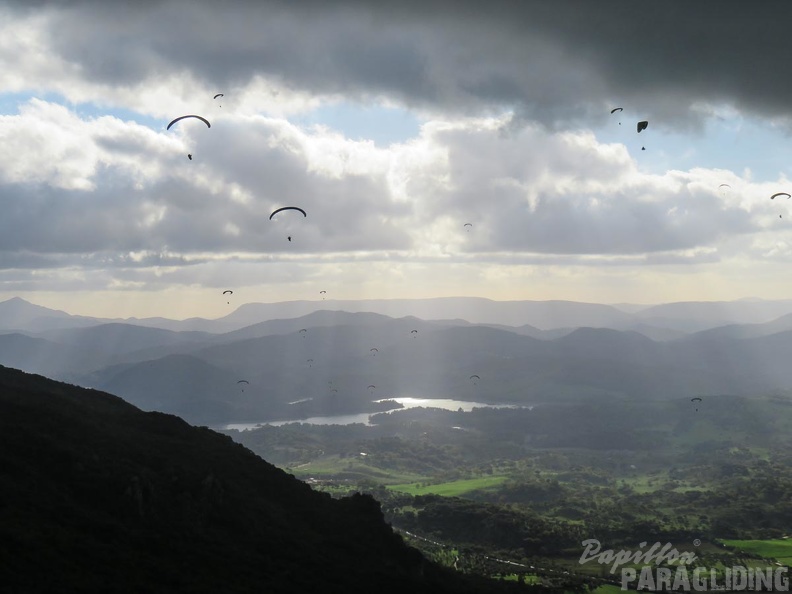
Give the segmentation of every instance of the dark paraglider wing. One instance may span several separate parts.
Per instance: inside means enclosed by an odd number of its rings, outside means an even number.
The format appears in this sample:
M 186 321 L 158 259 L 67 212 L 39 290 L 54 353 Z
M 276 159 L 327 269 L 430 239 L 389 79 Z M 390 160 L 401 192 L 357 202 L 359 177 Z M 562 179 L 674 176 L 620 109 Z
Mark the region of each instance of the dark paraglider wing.
M 184 119 L 189 118 L 196 118 L 202 121 L 210 128 L 211 126 L 210 122 L 201 116 L 195 115 L 185 115 L 177 118 L 171 121 L 168 125 L 166 129 L 168 130 L 177 122 Z
M 272 220 L 275 215 L 283 211 L 290 210 L 294 210 L 298 211 L 302 213 L 304 217 L 307 217 L 307 213 L 301 208 L 293 206 L 288 206 L 286 207 L 282 207 L 277 209 L 271 213 L 269 219 Z
M 645 130 L 648 126 L 648 121 L 641 121 L 637 123 L 637 132 L 639 133 L 643 130 Z

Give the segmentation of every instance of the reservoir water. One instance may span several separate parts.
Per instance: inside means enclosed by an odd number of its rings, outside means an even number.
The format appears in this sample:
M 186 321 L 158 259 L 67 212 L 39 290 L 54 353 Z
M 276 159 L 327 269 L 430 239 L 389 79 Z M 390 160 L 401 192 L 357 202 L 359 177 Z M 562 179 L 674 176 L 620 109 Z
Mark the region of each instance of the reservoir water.
M 530 406 L 526 407 L 512 404 L 494 404 L 446 399 L 432 399 L 408 397 L 387 398 L 386 401 L 396 401 L 403 407 L 375 413 L 362 413 L 342 415 L 320 416 L 289 420 L 267 421 L 256 423 L 237 423 L 225 425 L 222 429 L 244 431 L 258 428 L 265 425 L 280 426 L 291 423 L 302 423 L 322 425 L 343 425 L 359 423 L 371 426 L 370 417 L 374 414 L 420 407 L 431 408 L 439 408 L 447 410 L 456 411 L 460 409 L 466 413 L 476 408 L 534 408 Z

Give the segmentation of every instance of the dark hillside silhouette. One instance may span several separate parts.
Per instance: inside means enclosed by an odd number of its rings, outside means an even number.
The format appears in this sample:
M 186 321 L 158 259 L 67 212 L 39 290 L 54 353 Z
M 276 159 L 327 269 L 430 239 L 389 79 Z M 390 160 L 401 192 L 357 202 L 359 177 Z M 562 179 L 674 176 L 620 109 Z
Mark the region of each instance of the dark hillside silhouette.
M 279 470 L 225 436 L 204 428 L 192 427 L 177 417 L 140 410 L 111 395 L 0 367 L 0 581 L 4 593 L 66 592 L 180 592 L 232 593 L 243 592 L 480 592 L 513 590 L 493 582 L 471 582 L 464 576 L 436 567 L 410 548 L 384 523 L 378 502 L 364 494 L 336 501 Z

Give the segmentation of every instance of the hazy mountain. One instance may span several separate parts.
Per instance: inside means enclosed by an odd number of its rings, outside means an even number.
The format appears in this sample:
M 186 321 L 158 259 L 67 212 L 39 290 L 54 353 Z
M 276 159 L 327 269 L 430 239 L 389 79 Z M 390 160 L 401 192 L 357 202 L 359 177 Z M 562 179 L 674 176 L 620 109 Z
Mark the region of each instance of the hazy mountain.
M 507 591 L 495 581 L 475 580 L 435 566 L 409 547 L 385 524 L 378 503 L 369 496 L 356 495 L 338 501 L 315 491 L 217 432 L 189 426 L 179 418 L 159 413 L 145 413 L 109 394 L 79 388 L 0 367 L 0 576 L 4 592 L 31 594 L 49 592 L 182 593 L 316 592 L 321 591 L 490 592 Z
M 240 376 L 232 370 L 214 366 L 202 359 L 186 355 L 170 355 L 159 359 L 133 364 L 114 365 L 80 378 L 80 383 L 114 393 L 145 410 L 157 410 L 179 415 L 194 423 L 208 423 L 216 419 L 236 419 L 235 409 L 241 404 L 234 399 L 241 390 L 236 386 Z
M 311 327 L 305 333 L 275 334 L 197 348 L 188 356 L 172 355 L 144 363 L 111 367 L 79 379 L 81 383 L 116 392 L 138 406 L 181 414 L 193 422 L 214 424 L 376 411 L 373 400 L 406 396 L 468 400 L 498 403 L 508 402 L 529 403 L 597 398 L 661 399 L 710 394 L 747 395 L 792 387 L 792 373 L 788 373 L 785 354 L 792 345 L 792 332 L 753 340 L 691 340 L 658 343 L 639 333 L 583 327 L 557 339 L 539 339 L 487 326 L 423 327 L 415 335 L 406 329 L 416 322 L 365 316 L 372 324 Z
M 666 398 L 718 393 L 744 395 L 792 388 L 792 375 L 785 355 L 792 346 L 792 334 L 780 331 L 792 326 L 792 315 L 758 325 L 727 326 L 671 340 L 680 334 L 623 314 L 619 322 L 642 331 L 590 327 L 542 329 L 532 325 L 517 326 L 477 323 L 446 317 L 433 322 L 412 317 L 393 318 L 378 313 L 323 310 L 292 319 L 268 320 L 228 333 L 182 332 L 115 323 L 77 329 L 47 330 L 34 337 L 13 333 L 0 336 L 0 363 L 116 393 L 138 406 L 182 415 L 192 422 L 215 425 L 228 422 L 257 422 L 265 420 L 378 411 L 375 400 L 404 396 L 457 399 L 495 403 L 511 402 L 526 403 L 597 398 Z M 765 302 L 742 301 L 724 309 L 730 315 L 760 315 Z M 578 313 L 590 311 L 587 304 L 547 302 L 544 310 L 581 308 Z M 695 314 L 702 304 L 678 304 L 679 315 Z M 764 313 L 782 307 L 774 302 Z M 482 381 L 470 382 L 471 375 L 479 375 Z
M 681 302 L 657 305 L 635 312 L 637 317 L 652 325 L 692 332 L 730 324 L 765 323 L 792 312 L 792 300 L 765 301 L 752 299 L 723 302 Z
M 269 335 L 298 333 L 301 329 L 329 327 L 342 325 L 349 326 L 364 326 L 370 331 L 376 328 L 389 328 L 391 332 L 410 332 L 418 326 L 422 326 L 428 323 L 411 316 L 396 320 L 385 315 L 367 312 L 356 312 L 320 310 L 293 319 L 279 319 L 269 320 L 255 324 L 233 331 L 221 334 L 217 341 L 228 342 L 250 338 L 256 338 Z M 458 323 L 468 325 L 466 321 L 460 320 Z
M 203 341 L 208 341 L 213 335 L 203 332 L 177 332 L 156 328 L 143 327 L 130 324 L 114 323 L 107 323 L 84 328 L 75 328 L 48 330 L 40 333 L 41 337 L 60 343 L 81 347 L 87 347 L 114 355 L 118 355 L 155 347 L 165 347 L 186 344 L 193 344 Z
M 41 331 L 55 328 L 80 327 L 91 325 L 98 323 L 97 319 L 71 315 L 65 312 L 32 304 L 18 297 L 0 302 L 0 330 L 26 331 Z
M 371 313 L 398 319 L 412 317 L 426 321 L 462 321 L 466 323 L 521 328 L 523 333 L 530 334 L 527 328 L 532 327 L 541 332 L 582 327 L 597 327 L 637 331 L 657 340 L 671 340 L 684 334 L 736 323 L 764 323 L 792 312 L 792 301 L 743 300 L 728 302 L 675 303 L 651 306 L 622 304 L 616 306 L 565 301 L 495 301 L 479 298 L 454 297 L 431 299 L 357 300 L 326 300 L 244 304 L 228 315 L 214 320 L 195 318 L 184 320 L 171 320 L 160 318 L 113 320 L 75 316 L 30 304 L 18 298 L 0 303 L 0 329 L 34 332 L 63 328 L 81 327 L 112 322 L 177 331 L 196 331 L 220 334 L 232 332 L 270 321 L 272 326 L 249 331 L 248 337 L 264 332 L 282 333 L 290 330 L 289 321 L 323 310 L 352 313 Z
M 728 339 L 740 339 L 761 337 L 789 330 L 792 330 L 792 314 L 788 314 L 765 323 L 751 324 L 731 324 L 701 331 L 690 336 L 688 340 L 711 340 L 716 341 Z
M 55 342 L 18 333 L 0 334 L 0 364 L 13 367 L 32 373 L 37 373 L 53 378 L 66 380 L 85 373 L 106 360 L 100 350 L 87 347 L 79 348 L 69 347 Z
M 320 302 L 300 301 L 270 304 L 251 303 L 240 306 L 236 311 L 221 319 L 222 323 L 243 327 L 265 319 L 296 317 L 318 309 L 318 305 L 325 309 L 329 308 L 351 312 L 372 312 L 395 318 L 411 316 L 426 320 L 457 318 L 473 323 L 498 324 L 510 326 L 520 326 L 528 324 L 544 330 L 558 327 L 581 326 L 615 327 L 632 321 L 632 316 L 607 305 L 558 301 L 495 301 L 483 298 L 461 297 L 428 299 L 358 300 L 329 300 Z

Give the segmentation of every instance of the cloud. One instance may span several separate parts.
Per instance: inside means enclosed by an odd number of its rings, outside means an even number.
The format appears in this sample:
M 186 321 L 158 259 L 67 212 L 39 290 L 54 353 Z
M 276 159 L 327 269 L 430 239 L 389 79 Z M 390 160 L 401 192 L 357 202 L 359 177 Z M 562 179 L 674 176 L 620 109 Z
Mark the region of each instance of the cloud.
M 784 0 L 765 1 L 760 9 L 737 0 L 724 0 L 716 4 L 675 0 L 660 3 L 596 2 L 577 0 L 549 3 L 542 0 L 477 2 L 401 2 L 394 6 L 356 1 L 288 3 L 274 2 L 223 4 L 168 0 L 144 3 L 61 2 L 26 10 L 13 2 L 5 11 L 7 32 L 22 31 L 2 43 L 3 79 L 19 89 L 23 78 L 33 86 L 61 78 L 69 88 L 114 89 L 115 100 L 145 102 L 147 92 L 161 100 L 168 85 L 175 103 L 202 87 L 209 98 L 218 89 L 239 89 L 268 80 L 274 85 L 320 96 L 342 95 L 350 99 L 387 96 L 410 107 L 479 116 L 492 109 L 512 109 L 525 118 L 553 126 L 605 118 L 614 102 L 659 127 L 689 126 L 706 116 L 700 106 L 726 104 L 769 117 L 788 119 L 790 86 L 786 56 L 787 21 L 792 9 Z
M 158 133 L 137 124 L 110 117 L 83 120 L 62 106 L 33 99 L 18 115 L 3 117 L 0 171 L 6 211 L 1 223 L 0 249 L 11 251 L 25 250 L 38 253 L 149 252 L 259 252 L 263 253 L 406 249 L 410 242 L 398 219 L 409 207 L 392 198 L 387 181 L 389 160 L 370 144 L 347 140 L 337 134 L 320 130 L 308 134 L 284 121 L 257 117 L 220 119 L 211 129 L 187 119 L 179 129 Z M 309 213 L 308 219 L 296 219 L 287 212 L 270 222 L 269 215 L 276 207 L 298 205 Z M 286 235 L 294 235 L 294 242 L 286 242 Z M 185 157 L 190 150 L 194 160 Z
M 650 119 L 652 134 L 708 132 L 703 122 L 731 118 L 782 130 L 789 122 L 785 15 L 792 15 L 789 3 L 769 1 L 760 10 L 741 2 L 657 3 L 567 1 L 401 2 L 390 6 L 363 2 L 240 3 L 170 0 L 118 4 L 86 0 L 42 3 L 3 2 L 0 6 L 0 86 L 22 97 L 27 92 L 42 98 L 23 101 L 14 115 L 0 116 L 0 189 L 4 209 L 0 224 L 0 269 L 9 283 L 57 282 L 124 289 L 263 282 L 298 288 L 337 277 L 368 288 L 371 274 L 401 283 L 412 277 L 450 289 L 469 278 L 507 280 L 518 266 L 559 280 L 595 268 L 626 271 L 632 267 L 698 270 L 739 262 L 781 263 L 791 258 L 783 224 L 789 218 L 768 196 L 789 188 L 785 178 L 759 184 L 746 172 L 687 167 L 706 147 L 690 144 L 684 170 L 650 164 L 679 162 L 678 155 L 636 154 L 638 145 L 602 133 L 614 105 L 624 107 L 622 128 L 634 134 L 634 120 Z M 424 122 L 418 134 L 391 144 L 348 138 L 328 124 L 300 125 L 329 105 L 392 105 Z M 165 123 L 186 112 L 203 114 L 213 127 L 185 120 L 166 133 Z M 274 208 L 292 205 L 304 208 L 309 216 L 268 218 Z M 727 194 L 718 189 L 725 179 L 732 187 Z M 211 97 L 223 91 L 222 105 Z

